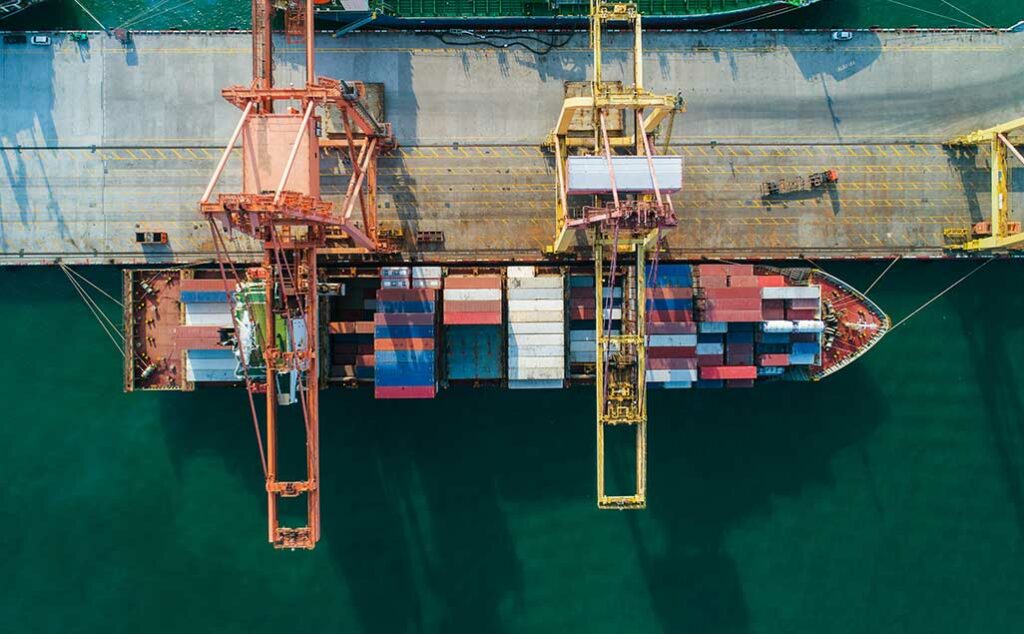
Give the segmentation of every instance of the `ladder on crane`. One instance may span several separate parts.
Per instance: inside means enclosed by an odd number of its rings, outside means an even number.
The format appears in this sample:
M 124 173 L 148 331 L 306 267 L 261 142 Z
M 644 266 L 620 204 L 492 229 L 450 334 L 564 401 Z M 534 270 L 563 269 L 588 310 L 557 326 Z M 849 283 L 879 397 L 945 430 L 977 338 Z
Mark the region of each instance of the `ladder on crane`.
M 685 110 L 680 96 L 657 95 L 643 88 L 642 19 L 635 3 L 590 0 L 590 44 L 593 55 L 593 71 L 589 95 L 565 97 L 557 123 L 544 144 L 554 152 L 556 169 L 555 238 L 548 251 L 554 255 L 569 250 L 577 241 L 572 239 L 581 231 L 588 231 L 595 269 L 596 321 L 596 412 L 597 506 L 603 509 L 639 509 L 647 507 L 647 405 L 646 401 L 647 339 L 647 265 L 651 254 L 656 262 L 660 232 L 677 224 L 671 198 L 661 193 L 655 169 L 652 136 L 663 120 Z M 605 439 L 609 427 L 626 426 L 635 428 L 635 492 L 623 495 L 607 493 L 605 471 Z M 626 23 L 633 32 L 632 71 L 632 86 L 602 80 L 602 40 L 607 23 Z M 581 205 L 573 198 L 568 184 L 571 155 L 603 156 L 608 170 L 608 187 L 602 196 Z M 645 157 L 653 188 L 640 194 L 620 192 L 616 185 L 614 156 Z M 619 275 L 625 279 L 619 332 L 613 332 L 612 292 L 605 298 L 605 289 L 614 289 Z M 608 121 L 612 113 L 621 113 L 622 129 L 610 135 Z M 589 131 L 581 131 L 579 121 L 589 119 Z

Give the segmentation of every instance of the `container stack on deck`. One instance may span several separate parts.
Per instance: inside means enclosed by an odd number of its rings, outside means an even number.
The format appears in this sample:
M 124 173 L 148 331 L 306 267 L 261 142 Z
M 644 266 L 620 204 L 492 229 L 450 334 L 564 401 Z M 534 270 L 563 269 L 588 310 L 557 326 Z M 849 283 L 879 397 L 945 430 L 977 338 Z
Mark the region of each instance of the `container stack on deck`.
M 382 288 L 377 292 L 374 324 L 375 397 L 379 399 L 408 398 L 432 398 L 436 395 L 437 385 L 435 352 L 436 290 L 432 288 L 411 288 L 411 270 L 407 267 L 386 267 L 381 270 Z
M 511 266 L 507 268 L 508 302 L 508 385 L 510 389 L 561 388 L 565 377 L 565 305 L 562 274 L 537 274 L 533 266 Z
M 701 317 L 698 338 L 698 359 L 700 387 L 752 387 L 758 375 L 754 360 L 754 340 L 755 324 L 763 321 L 762 292 L 761 287 L 767 284 L 785 284 L 780 276 L 755 275 L 752 265 L 716 264 L 703 264 L 698 266 L 698 307 Z
M 820 321 L 821 312 L 821 286 L 780 286 L 761 288 L 765 304 L 771 302 L 773 306 L 771 314 L 766 316 L 759 338 L 759 376 L 769 376 L 783 373 L 777 369 L 789 366 L 808 366 L 820 363 L 821 353 L 821 334 L 825 325 Z
M 498 274 L 456 274 L 450 273 L 444 280 L 443 323 L 445 327 L 445 342 L 447 378 L 451 380 L 497 380 L 502 378 L 503 317 L 502 312 L 502 276 Z
M 647 325 L 648 341 L 646 379 L 649 387 L 666 388 L 690 388 L 697 380 L 697 325 L 694 321 L 692 273 L 690 265 L 684 264 L 647 265 Z
M 175 338 L 181 349 L 185 351 L 185 372 L 187 381 L 195 383 L 236 381 L 235 372 L 237 361 L 231 348 L 220 346 L 220 329 L 233 327 L 229 297 L 222 279 L 182 279 L 180 285 L 179 299 L 182 305 L 184 325 L 178 327 Z
M 376 308 L 375 296 L 379 286 L 379 281 L 367 278 L 354 278 L 345 282 L 340 296 L 331 298 L 330 307 L 330 322 L 328 326 L 331 360 L 330 378 L 346 381 L 371 381 L 374 376 L 374 315 Z
M 587 375 L 593 373 L 593 365 L 596 361 L 596 319 L 597 311 L 594 275 L 571 274 L 569 278 L 569 357 L 570 367 L 575 375 Z M 603 288 L 604 316 L 606 320 L 605 327 L 611 327 L 610 334 L 619 334 L 621 326 L 622 296 L 622 286 L 618 284 L 613 288 Z M 609 294 L 612 296 L 611 311 L 607 310 Z

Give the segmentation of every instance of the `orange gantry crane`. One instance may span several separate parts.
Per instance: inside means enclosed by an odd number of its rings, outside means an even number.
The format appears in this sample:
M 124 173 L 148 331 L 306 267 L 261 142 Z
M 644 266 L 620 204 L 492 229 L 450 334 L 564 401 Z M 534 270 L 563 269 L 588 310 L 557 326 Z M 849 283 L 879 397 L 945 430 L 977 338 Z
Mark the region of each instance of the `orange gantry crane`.
M 231 309 L 240 375 L 245 381 L 265 474 L 268 505 L 268 539 L 275 547 L 312 549 L 320 538 L 319 509 L 318 394 L 319 333 L 317 252 L 330 240 L 342 239 L 353 252 L 372 252 L 386 249 L 379 238 L 376 217 L 376 158 L 396 147 L 390 126 L 375 120 L 362 102 L 366 88 L 360 83 L 317 77 L 314 72 L 313 0 L 253 0 L 252 15 L 253 80 L 250 86 L 233 86 L 222 90 L 223 97 L 243 112 L 200 202 L 200 210 L 209 221 Z M 321 149 L 317 109 L 336 108 L 341 116 L 346 138 L 330 141 L 348 160 L 349 183 L 340 205 L 321 199 L 319 183 Z M 278 406 L 300 404 L 306 437 L 306 479 L 284 481 L 278 477 Z M 275 10 L 284 9 L 288 41 L 304 40 L 306 67 L 304 87 L 275 87 L 273 77 L 273 36 L 270 24 Z M 263 243 L 262 265 L 241 271 L 229 257 L 225 237 L 218 224 L 228 231 L 238 231 Z M 241 147 L 242 192 L 212 195 L 240 137 Z M 282 527 L 278 507 L 281 498 L 306 496 L 306 526 Z M 265 451 L 256 402 L 257 393 L 265 398 Z M 289 106 L 278 113 L 274 107 L 284 102 Z M 357 203 L 361 210 L 358 219 L 354 214 Z

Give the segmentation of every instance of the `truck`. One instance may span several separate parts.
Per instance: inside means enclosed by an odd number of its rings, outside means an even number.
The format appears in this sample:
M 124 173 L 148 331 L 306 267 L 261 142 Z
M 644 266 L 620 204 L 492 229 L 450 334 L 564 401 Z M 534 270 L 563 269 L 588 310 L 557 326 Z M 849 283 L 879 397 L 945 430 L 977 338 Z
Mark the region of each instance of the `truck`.
M 813 173 L 806 177 L 799 176 L 788 179 L 781 179 L 773 181 L 767 181 L 761 184 L 761 190 L 762 196 L 768 196 L 785 194 L 802 191 L 808 191 L 823 187 L 827 184 L 838 182 L 838 172 L 834 168 L 821 172 Z

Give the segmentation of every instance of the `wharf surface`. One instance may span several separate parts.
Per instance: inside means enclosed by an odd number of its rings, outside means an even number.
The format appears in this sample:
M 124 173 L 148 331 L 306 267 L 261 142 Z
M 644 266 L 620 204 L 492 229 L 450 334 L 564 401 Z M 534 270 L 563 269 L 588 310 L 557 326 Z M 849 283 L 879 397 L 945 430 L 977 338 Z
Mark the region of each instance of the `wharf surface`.
M 851 42 L 832 42 L 828 33 L 738 32 L 729 33 L 651 32 L 644 36 L 647 89 L 685 97 L 688 111 L 676 120 L 670 151 L 684 156 L 684 189 L 674 197 L 680 226 L 668 235 L 669 258 L 816 258 L 943 254 L 942 228 L 980 221 L 988 214 L 987 151 L 962 155 L 941 146 L 956 135 L 1016 118 L 1024 111 L 1023 34 L 980 32 L 859 32 Z M 197 202 L 239 115 L 220 97 L 220 88 L 250 81 L 250 38 L 246 33 L 137 34 L 130 49 L 98 33 L 83 45 L 57 35 L 51 47 L 0 43 L 0 263 L 185 263 L 213 256 L 209 229 L 197 210 Z M 411 235 L 423 230 L 444 231 L 445 245 L 407 246 L 406 258 L 433 261 L 539 260 L 554 234 L 554 166 L 539 145 L 558 115 L 565 81 L 587 80 L 591 62 L 585 34 L 528 34 L 565 45 L 542 55 L 519 48 L 451 45 L 425 34 L 371 32 L 318 38 L 318 75 L 385 84 L 386 115 L 402 148 L 380 161 L 380 220 Z M 838 186 L 768 201 L 760 196 L 761 181 L 838 168 Z M 302 52 L 280 41 L 275 72 L 278 84 L 302 83 Z M 628 70 L 628 37 L 613 34 L 606 49 L 605 78 L 622 78 Z M 328 155 L 321 162 L 323 192 L 337 202 L 346 179 L 341 159 Z M 168 231 L 167 247 L 136 246 L 135 231 Z M 237 155 L 230 163 L 219 191 L 239 188 Z M 237 258 L 255 255 L 259 246 L 244 238 L 231 243 Z M 1020 209 L 1024 190 L 1016 186 L 1012 201 Z

